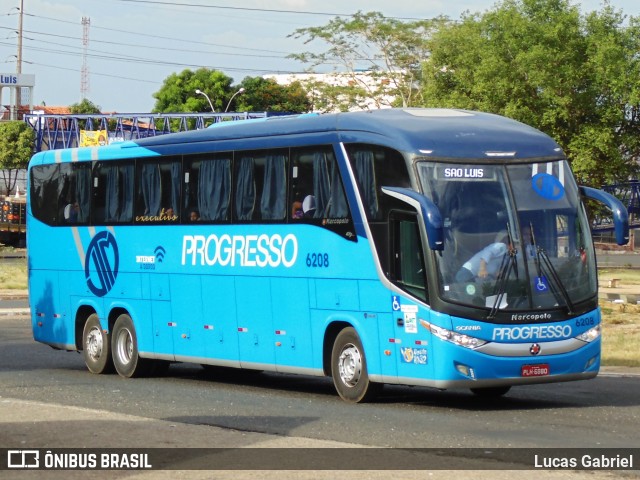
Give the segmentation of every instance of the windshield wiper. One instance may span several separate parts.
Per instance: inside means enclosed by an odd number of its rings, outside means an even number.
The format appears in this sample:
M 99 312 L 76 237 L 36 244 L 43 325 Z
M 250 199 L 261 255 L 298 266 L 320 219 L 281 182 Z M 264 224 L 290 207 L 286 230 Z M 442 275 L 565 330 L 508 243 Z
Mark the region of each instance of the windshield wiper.
M 518 272 L 516 254 L 517 256 L 517 250 L 514 246 L 513 238 L 509 224 L 508 222 L 506 225 L 508 240 L 508 249 L 503 256 L 496 280 L 496 288 L 494 289 L 495 299 L 492 307 L 487 317 L 488 321 L 494 319 L 499 308 L 502 302 L 502 299 L 505 293 L 507 282 L 511 272 L 514 271 L 517 279 L 518 277 Z
M 548 255 L 544 249 L 536 243 L 533 225 L 530 221 L 529 227 L 530 229 L 531 244 L 535 252 L 535 262 L 538 278 L 536 279 L 537 285 L 540 281 L 544 290 L 544 281 L 545 277 L 543 274 L 546 269 L 552 280 L 548 282 L 548 286 L 559 304 L 564 300 L 569 315 L 573 314 L 574 307 L 570 297 Z

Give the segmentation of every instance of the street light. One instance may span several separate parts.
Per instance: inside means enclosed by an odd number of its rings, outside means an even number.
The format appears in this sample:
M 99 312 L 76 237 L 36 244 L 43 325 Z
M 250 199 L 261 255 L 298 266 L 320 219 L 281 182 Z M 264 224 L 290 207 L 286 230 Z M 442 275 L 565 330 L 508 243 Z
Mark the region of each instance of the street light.
M 233 99 L 239 94 L 243 93 L 245 90 L 246 89 L 242 87 L 235 93 L 234 94 L 229 101 L 226 107 L 225 112 L 226 113 Z
M 201 95 L 202 95 L 207 99 L 213 113 L 215 113 L 215 110 L 211 101 L 208 95 L 204 92 L 198 89 L 196 89 L 195 92 L 196 94 Z

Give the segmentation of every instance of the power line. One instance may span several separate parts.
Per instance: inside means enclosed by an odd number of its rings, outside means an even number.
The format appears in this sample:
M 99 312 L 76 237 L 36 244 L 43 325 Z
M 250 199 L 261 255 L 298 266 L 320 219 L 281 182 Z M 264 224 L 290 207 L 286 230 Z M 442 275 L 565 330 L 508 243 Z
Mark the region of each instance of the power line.
M 122 2 L 131 3 L 148 4 L 170 6 L 212 9 L 218 9 L 242 11 L 248 11 L 274 13 L 296 14 L 322 16 L 343 17 L 353 17 L 354 14 L 324 12 L 302 11 L 257 8 L 243 7 L 198 4 L 152 0 L 117 0 Z M 424 20 L 423 18 L 409 17 L 387 17 L 385 18 L 404 20 Z
M 201 50 L 185 49 L 129 43 L 101 40 L 92 39 L 92 43 L 98 43 L 110 45 L 132 47 L 164 51 L 172 51 L 184 53 L 203 54 L 228 55 L 257 58 L 265 58 L 286 59 L 287 56 L 256 54 L 248 54 L 224 52 L 205 50 Z M 71 45 L 51 42 L 48 38 L 52 37 L 68 39 L 77 41 L 81 38 L 73 36 L 39 32 L 31 30 L 25 30 L 23 32 L 38 35 L 44 35 L 48 40 L 40 40 L 33 38 L 23 37 L 33 41 L 43 41 L 50 44 L 72 48 L 80 48 L 74 45 Z M 15 31 L 13 28 L 0 26 L 0 29 Z M 90 51 L 96 51 L 102 53 L 107 53 L 99 51 L 90 49 Z
M 144 64 L 160 66 L 167 66 L 187 68 L 205 68 L 223 71 L 233 71 L 251 73 L 286 73 L 290 74 L 297 73 L 303 73 L 289 70 L 258 69 L 234 67 L 217 66 L 213 66 L 198 64 L 166 61 L 164 60 L 156 60 L 140 57 L 126 57 L 109 55 L 89 54 L 88 57 L 97 59 L 129 63 Z M 24 48 L 27 50 L 64 55 L 73 56 L 77 57 L 77 52 L 72 52 L 61 50 L 51 49 L 29 46 Z M 12 46 L 13 45 L 0 41 L 0 45 Z M 117 75 L 116 78 L 122 78 Z
M 92 25 L 93 28 L 108 31 L 133 35 L 142 36 L 146 38 L 154 38 L 166 40 L 175 41 L 191 44 L 195 44 L 226 48 L 271 53 L 277 53 L 287 55 L 290 53 L 289 52 L 243 47 L 232 45 L 217 44 L 189 39 L 180 38 L 148 34 L 125 30 Z M 71 24 L 77 26 L 77 22 L 73 22 L 66 20 L 26 13 L 24 15 L 58 22 Z
M 92 71 L 91 75 L 113 78 L 121 79 L 139 82 L 152 84 L 157 85 L 163 83 L 158 81 L 154 81 L 136 78 L 127 77 L 120 75 L 115 75 L 96 72 Z M 56 65 L 52 65 L 36 62 L 26 61 L 22 62 L 32 65 L 42 66 L 45 67 L 74 72 L 80 72 L 80 70 L 71 68 L 63 67 Z

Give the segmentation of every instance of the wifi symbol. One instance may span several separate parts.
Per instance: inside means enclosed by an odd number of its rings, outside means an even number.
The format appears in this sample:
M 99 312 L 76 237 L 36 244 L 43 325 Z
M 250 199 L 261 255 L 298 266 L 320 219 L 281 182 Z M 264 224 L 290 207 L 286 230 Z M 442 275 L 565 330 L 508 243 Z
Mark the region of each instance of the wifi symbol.
M 156 259 L 158 263 L 162 263 L 166 253 L 166 251 L 162 246 L 158 246 L 154 251 Z

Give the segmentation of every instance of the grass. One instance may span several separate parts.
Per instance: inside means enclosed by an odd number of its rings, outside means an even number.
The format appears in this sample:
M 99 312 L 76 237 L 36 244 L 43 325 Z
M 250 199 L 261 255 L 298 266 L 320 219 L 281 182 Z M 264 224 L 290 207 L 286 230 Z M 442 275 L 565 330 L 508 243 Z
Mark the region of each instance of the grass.
M 615 303 L 601 300 L 600 304 L 602 312 L 602 364 L 606 366 L 619 366 L 640 367 L 640 323 L 640 305 L 628 303 Z M 640 270 L 624 269 L 604 269 L 599 271 L 599 285 L 606 285 L 610 279 L 620 279 L 618 288 L 633 287 L 634 291 L 640 294 Z
M 640 367 L 640 314 L 640 306 L 628 303 L 617 303 L 601 300 L 600 304 L 602 312 L 602 364 L 606 366 L 617 366 Z M 2 262 L 0 270 L 0 290 L 27 290 L 27 270 L 26 259 L 21 258 Z M 599 271 L 599 285 L 606 285 L 609 279 L 619 279 L 619 288 L 632 287 L 640 294 L 640 270 L 603 269 Z
M 0 263 L 0 290 L 27 290 L 27 266 L 26 259 L 22 258 L 5 260 Z

